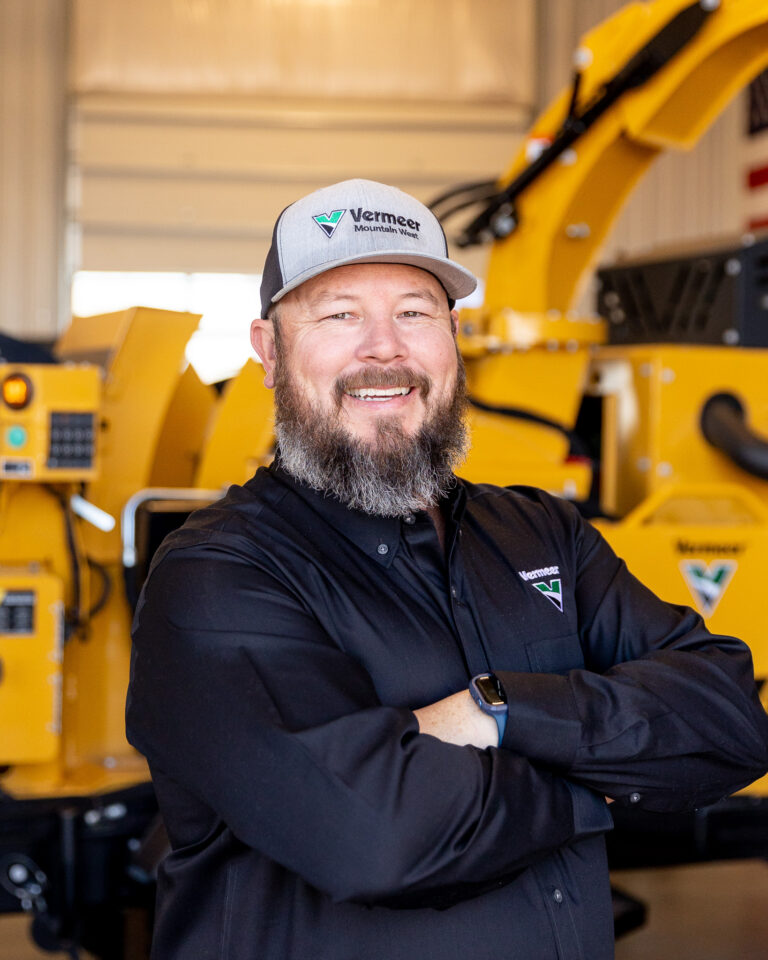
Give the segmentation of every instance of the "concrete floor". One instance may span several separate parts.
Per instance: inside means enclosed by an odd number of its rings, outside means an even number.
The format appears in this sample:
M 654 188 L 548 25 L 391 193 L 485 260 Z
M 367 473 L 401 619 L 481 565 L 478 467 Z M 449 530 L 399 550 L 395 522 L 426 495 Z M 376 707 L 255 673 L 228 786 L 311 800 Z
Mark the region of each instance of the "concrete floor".
M 764 960 L 768 957 L 768 863 L 761 861 L 743 861 L 652 870 L 618 871 L 613 875 L 613 882 L 626 892 L 645 901 L 648 909 L 648 922 L 643 928 L 624 937 L 617 943 L 616 960 Z M 44 958 L 65 958 L 66 954 L 43 953 L 28 940 L 26 917 L 0 917 L 0 960 L 40 960 Z M 89 960 L 83 953 L 80 960 Z
M 768 957 L 768 863 L 761 861 L 732 862 L 650 870 L 616 871 L 612 878 L 615 885 L 647 903 L 648 921 L 645 926 L 621 939 L 617 945 L 616 960 L 764 960 Z

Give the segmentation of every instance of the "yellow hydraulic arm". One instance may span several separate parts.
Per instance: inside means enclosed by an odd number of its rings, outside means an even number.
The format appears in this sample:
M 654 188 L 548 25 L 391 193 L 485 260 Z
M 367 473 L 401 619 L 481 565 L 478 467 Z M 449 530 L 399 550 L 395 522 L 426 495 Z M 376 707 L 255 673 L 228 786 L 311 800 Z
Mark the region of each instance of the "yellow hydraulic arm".
M 496 235 L 489 263 L 483 316 L 486 322 L 509 308 L 528 314 L 569 308 L 580 277 L 593 263 L 607 232 L 634 185 L 663 149 L 692 147 L 733 96 L 768 65 L 768 3 L 762 0 L 654 0 L 631 3 L 585 36 L 577 54 L 577 84 L 554 101 L 533 126 L 538 136 L 551 139 L 554 162 L 519 192 L 514 185 L 532 171 L 524 147 L 500 181 L 497 202 L 470 227 L 464 243 Z M 581 133 L 580 128 L 600 101 L 607 96 L 606 109 Z M 623 75 L 631 84 L 613 100 L 617 80 Z

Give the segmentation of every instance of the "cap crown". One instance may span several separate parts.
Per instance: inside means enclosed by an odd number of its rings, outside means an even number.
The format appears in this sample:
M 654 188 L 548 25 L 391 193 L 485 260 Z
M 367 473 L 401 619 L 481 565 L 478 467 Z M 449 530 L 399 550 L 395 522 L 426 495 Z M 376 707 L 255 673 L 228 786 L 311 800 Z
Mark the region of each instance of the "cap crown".
M 270 305 L 311 277 L 344 264 L 364 262 L 391 262 L 411 264 L 432 271 L 441 281 L 451 297 L 465 296 L 474 289 L 476 282 L 471 273 L 448 259 L 447 241 L 439 221 L 423 204 L 399 189 L 370 180 L 356 179 L 342 182 L 319 190 L 293 203 L 282 212 L 275 226 L 272 243 L 265 265 L 262 287 L 262 315 L 266 315 Z

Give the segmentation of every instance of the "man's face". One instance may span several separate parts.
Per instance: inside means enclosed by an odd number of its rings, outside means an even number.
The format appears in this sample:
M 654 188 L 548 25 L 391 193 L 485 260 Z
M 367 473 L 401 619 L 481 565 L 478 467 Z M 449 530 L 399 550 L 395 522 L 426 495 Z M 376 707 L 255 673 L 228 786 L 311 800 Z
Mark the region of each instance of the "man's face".
M 355 264 L 334 269 L 308 281 L 285 296 L 279 305 L 281 358 L 277 362 L 284 365 L 294 385 L 312 409 L 337 418 L 339 424 L 349 435 L 371 443 L 382 419 L 396 420 L 406 435 L 413 436 L 434 408 L 452 394 L 456 382 L 457 360 L 454 336 L 455 315 L 451 314 L 444 289 L 430 273 L 412 266 L 396 264 Z M 269 380 L 274 371 L 265 363 Z
M 276 424 L 284 466 L 299 479 L 367 512 L 396 515 L 436 502 L 452 484 L 452 470 L 463 457 L 467 441 L 463 424 L 464 380 L 455 341 L 456 315 L 450 311 L 444 289 L 430 273 L 404 264 L 359 264 L 336 268 L 309 281 L 286 296 L 279 305 L 279 337 L 268 321 L 255 321 L 252 330 L 254 347 L 264 362 L 267 386 L 276 387 Z

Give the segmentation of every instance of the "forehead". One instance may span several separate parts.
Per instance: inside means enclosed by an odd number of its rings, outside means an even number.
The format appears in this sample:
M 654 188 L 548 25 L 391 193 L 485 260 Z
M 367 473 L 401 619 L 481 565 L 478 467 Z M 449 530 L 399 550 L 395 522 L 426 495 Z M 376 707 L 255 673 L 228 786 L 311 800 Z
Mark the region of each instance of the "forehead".
M 381 296 L 402 297 L 413 295 L 436 300 L 438 304 L 447 306 L 447 294 L 437 278 L 426 270 L 405 264 L 364 263 L 339 266 L 312 278 L 287 294 L 280 302 L 280 306 L 300 305 L 304 306 L 349 297 Z

